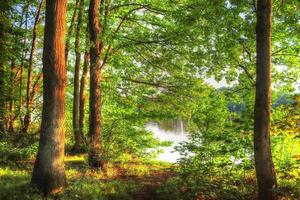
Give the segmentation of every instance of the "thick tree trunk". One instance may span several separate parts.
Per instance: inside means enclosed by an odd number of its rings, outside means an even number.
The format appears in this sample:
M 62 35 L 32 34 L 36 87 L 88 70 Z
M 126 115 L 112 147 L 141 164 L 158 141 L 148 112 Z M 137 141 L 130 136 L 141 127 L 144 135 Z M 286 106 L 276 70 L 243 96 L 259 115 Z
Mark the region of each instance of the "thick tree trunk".
M 257 11 L 256 41 L 257 55 L 256 71 L 257 75 L 256 84 L 256 95 L 254 115 L 254 148 L 255 162 L 256 174 L 258 183 L 259 195 L 259 200 L 272 200 L 277 199 L 274 190 L 276 187 L 276 177 L 272 158 L 270 140 L 270 112 L 271 106 L 270 107 L 271 96 L 271 26 L 272 0 L 258 0 Z
M 101 100 L 100 81 L 101 77 L 100 60 L 102 48 L 102 45 L 99 40 L 100 29 L 98 16 L 99 4 L 99 0 L 90 0 L 89 11 L 89 28 L 91 45 L 90 50 L 90 103 L 89 108 L 90 116 L 89 121 L 90 119 L 89 126 L 89 150 L 88 159 L 90 167 L 103 167 L 103 162 L 101 159 L 101 153 L 102 147 L 100 139 L 101 139 L 102 118 L 101 111 Z
M 73 130 L 74 134 L 75 142 L 73 149 L 74 152 L 81 152 L 82 150 L 81 146 L 83 145 L 83 138 L 81 134 L 79 123 L 79 107 L 80 101 L 79 103 L 80 98 L 79 94 L 80 90 L 80 74 L 81 56 L 81 52 L 80 48 L 81 43 L 82 21 L 83 14 L 84 10 L 84 0 L 80 0 L 79 7 L 78 19 L 76 33 L 75 47 L 76 57 L 75 65 L 74 86 L 74 91 L 73 96 L 74 94 L 73 101 Z
M 22 130 L 23 133 L 27 133 L 28 131 L 29 126 L 31 122 L 31 112 L 32 102 L 33 100 L 31 94 L 31 86 L 32 76 L 33 62 L 33 58 L 34 56 L 37 43 L 36 38 L 37 40 L 37 27 L 39 20 L 40 12 L 43 1 L 44 0 L 42 0 L 39 5 L 35 18 L 33 30 L 33 36 L 32 41 L 30 54 L 28 71 L 27 78 L 26 97 L 26 113 L 24 117 L 24 122 Z
M 66 17 L 67 0 L 46 0 L 46 14 L 44 39 L 43 60 L 43 104 L 41 130 L 39 148 L 32 176 L 32 184 L 45 194 L 55 194 L 60 192 L 66 185 L 66 179 L 64 161 L 64 137 L 65 100 L 66 78 L 65 45 Z

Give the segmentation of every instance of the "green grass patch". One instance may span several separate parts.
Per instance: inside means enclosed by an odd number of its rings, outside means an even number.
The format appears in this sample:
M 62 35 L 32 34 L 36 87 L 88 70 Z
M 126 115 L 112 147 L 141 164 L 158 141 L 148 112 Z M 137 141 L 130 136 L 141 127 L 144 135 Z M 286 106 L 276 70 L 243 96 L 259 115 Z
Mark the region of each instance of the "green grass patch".
M 119 161 L 108 165 L 108 170 L 106 174 L 99 170 L 91 170 L 88 166 L 86 160 L 86 155 L 78 155 L 74 156 L 66 156 L 65 163 L 66 161 L 66 173 L 68 181 L 68 186 L 65 191 L 61 195 L 56 198 L 66 200 L 72 199 L 73 200 L 79 199 L 78 200 L 130 200 L 134 194 L 141 190 L 143 186 L 138 180 L 144 177 L 148 177 L 153 172 L 163 170 L 169 168 L 169 164 L 157 162 L 150 162 L 152 161 L 145 162 L 137 160 L 132 161 L 126 160 Z M 32 163 L 28 162 L 23 164 L 22 169 L 15 165 L 7 166 L 9 164 L 0 165 L 0 200 L 28 200 L 51 199 L 50 197 L 46 198 L 32 190 L 30 183 L 32 167 Z

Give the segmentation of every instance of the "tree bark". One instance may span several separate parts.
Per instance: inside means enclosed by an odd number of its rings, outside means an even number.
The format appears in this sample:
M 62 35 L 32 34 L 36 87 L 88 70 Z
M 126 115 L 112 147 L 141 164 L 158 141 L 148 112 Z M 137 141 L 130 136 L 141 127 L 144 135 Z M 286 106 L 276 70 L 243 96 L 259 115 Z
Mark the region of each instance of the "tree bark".
M 3 95 L 0 95 L 0 139 L 4 136 L 6 132 L 5 123 L 5 115 L 6 111 L 5 106 L 5 100 L 6 98 L 4 94 L 5 94 L 5 75 L 5 71 L 4 60 L 2 59 L 0 59 L 0 93 Z M 2 28 L 3 26 L 0 21 L 0 43 L 1 45 L 3 41 L 1 40 L 4 40 L 4 34 L 5 34 Z
M 90 100 L 89 98 L 90 103 L 89 108 L 90 115 L 89 121 L 90 119 L 89 126 L 89 146 L 88 161 L 90 166 L 96 168 L 103 167 L 103 160 L 101 160 L 101 153 L 102 147 L 100 139 L 101 139 L 102 120 L 101 107 L 101 98 L 100 83 L 101 75 L 100 60 L 102 49 L 102 45 L 99 40 L 100 30 L 100 26 L 98 17 L 99 11 L 99 0 L 90 0 L 89 11 L 89 29 L 91 45 L 90 48 Z
M 80 88 L 79 101 L 80 99 L 79 108 L 79 125 L 80 133 L 83 137 L 84 120 L 85 116 L 85 103 L 86 99 L 85 90 L 87 77 L 89 64 L 89 56 L 90 58 L 88 47 L 89 49 L 89 39 L 88 34 L 87 32 L 86 48 L 84 56 L 84 61 L 82 75 L 81 79 Z
M 277 199 L 274 190 L 276 187 L 276 177 L 272 157 L 270 141 L 270 131 L 271 89 L 271 26 L 272 0 L 258 0 L 257 11 L 256 40 L 256 52 L 257 50 L 256 71 L 257 75 L 256 82 L 256 94 L 254 114 L 254 150 L 256 174 L 257 177 L 259 194 L 258 195 L 260 200 L 272 200 Z
M 80 48 L 81 42 L 82 22 L 82 20 L 84 9 L 84 0 L 80 0 L 79 5 L 79 9 L 77 25 L 76 31 L 75 48 L 76 55 L 75 68 L 74 82 L 73 103 L 73 130 L 74 134 L 75 142 L 73 149 L 74 152 L 81 152 L 82 150 L 81 146 L 83 145 L 83 137 L 81 134 L 79 123 L 79 107 L 80 101 L 79 103 L 80 98 L 79 94 L 80 90 L 80 74 L 81 56 L 81 52 Z
M 23 9 L 22 18 L 19 27 L 22 28 L 23 20 L 23 16 L 25 13 L 25 28 L 26 32 L 24 38 L 23 37 L 22 49 L 21 62 L 20 66 L 19 85 L 19 96 L 18 103 L 19 103 L 18 107 L 18 111 L 21 127 L 23 127 L 22 109 L 23 105 L 23 97 L 22 93 L 23 89 L 23 71 L 25 63 L 26 56 L 27 54 L 27 50 L 26 46 L 27 42 L 28 21 L 29 11 L 29 2 L 26 2 Z M 16 43 L 19 43 L 18 38 L 16 38 Z
M 9 91 L 8 98 L 9 110 L 8 108 L 9 113 L 8 118 L 8 131 L 11 133 L 15 132 L 14 131 L 15 114 L 14 111 L 15 106 L 14 93 L 14 83 L 15 69 L 16 67 L 14 62 L 12 61 L 10 70 L 9 81 L 10 84 L 8 85 Z
M 5 130 L 5 121 L 4 123 L 5 117 L 5 104 L 4 89 L 5 79 L 4 81 L 5 69 L 4 62 L 4 58 L 3 54 L 5 53 L 5 49 L 1 48 L 3 49 L 0 49 L 0 88 L 0 93 L 3 95 L 0 95 L 0 138 L 1 140 L 3 136 L 4 137 L 6 131 Z M 0 20 L 0 44 L 3 48 L 4 44 L 5 39 L 6 40 L 5 36 L 5 32 L 4 27 L 5 29 L 5 23 Z
M 33 63 L 33 58 L 34 56 L 37 43 L 36 38 L 37 40 L 37 27 L 39 20 L 40 12 L 43 1 L 44 0 L 41 0 L 41 1 L 37 10 L 37 12 L 35 18 L 33 29 L 33 36 L 32 41 L 30 54 L 28 71 L 27 78 L 26 97 L 26 113 L 24 117 L 24 122 L 22 130 L 23 133 L 27 133 L 28 131 L 29 126 L 31 122 L 31 110 L 33 98 L 30 97 L 32 97 L 31 88 L 32 75 Z
M 69 26 L 67 37 L 65 51 L 65 59 L 66 65 L 67 67 L 68 56 L 69 52 L 69 48 L 71 40 L 71 37 L 73 33 L 75 21 L 76 19 L 76 13 L 80 0 L 76 0 L 74 11 L 72 15 L 70 27 Z
M 65 47 L 66 17 L 67 0 L 46 0 L 46 13 L 44 38 L 43 61 L 43 104 L 41 128 L 41 132 L 39 144 L 39 148 L 33 172 L 31 183 L 45 194 L 58 194 L 66 185 L 66 179 L 64 161 L 64 141 L 65 137 L 64 133 L 65 103 L 66 77 Z

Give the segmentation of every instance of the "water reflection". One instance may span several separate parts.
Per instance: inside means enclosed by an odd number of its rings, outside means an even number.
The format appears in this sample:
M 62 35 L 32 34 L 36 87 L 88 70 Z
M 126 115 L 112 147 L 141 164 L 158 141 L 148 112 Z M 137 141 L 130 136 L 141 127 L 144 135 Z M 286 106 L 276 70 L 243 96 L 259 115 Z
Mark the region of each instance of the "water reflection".
M 168 162 L 176 162 L 176 160 L 180 157 L 179 153 L 174 150 L 174 146 L 178 145 L 179 143 L 187 140 L 187 134 L 185 122 L 179 119 L 177 120 L 169 120 L 158 122 L 150 122 L 146 124 L 146 129 L 149 131 L 153 132 L 154 136 L 158 138 L 162 141 L 171 141 L 172 145 L 163 149 L 164 152 L 159 155 L 157 159 L 160 160 Z

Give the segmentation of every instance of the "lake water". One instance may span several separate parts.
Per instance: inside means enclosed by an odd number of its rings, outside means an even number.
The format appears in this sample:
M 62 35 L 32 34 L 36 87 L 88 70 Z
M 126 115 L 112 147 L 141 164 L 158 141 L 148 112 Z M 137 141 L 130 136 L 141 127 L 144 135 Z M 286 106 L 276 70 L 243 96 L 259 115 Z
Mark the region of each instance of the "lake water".
M 178 145 L 179 143 L 187 140 L 187 134 L 185 126 L 185 124 L 182 120 L 178 119 L 179 120 L 172 120 L 157 122 L 150 122 L 146 124 L 146 129 L 154 134 L 154 136 L 158 138 L 162 141 L 171 141 L 172 145 L 168 147 L 164 147 L 163 149 L 163 153 L 160 154 L 157 159 L 158 160 L 175 163 L 180 157 L 180 154 L 174 150 L 174 146 Z
M 164 161 L 172 163 L 174 163 L 181 157 L 179 153 L 175 151 L 174 147 L 180 143 L 180 142 L 187 141 L 188 139 L 187 134 L 185 122 L 179 119 L 180 120 L 172 120 L 157 122 L 150 122 L 146 124 L 146 128 L 147 130 L 152 132 L 154 135 L 156 137 L 162 141 L 171 141 L 172 145 L 168 147 L 164 147 L 163 149 L 163 153 L 160 154 L 157 158 L 157 160 Z M 242 163 L 242 159 L 236 158 L 233 154 L 230 158 L 230 160 L 234 162 L 238 165 Z M 249 158 L 250 160 L 252 155 L 252 154 L 248 154 Z M 193 155 L 191 152 L 189 155 Z

